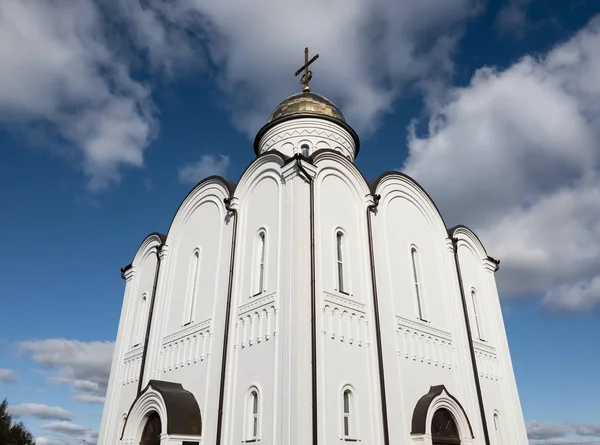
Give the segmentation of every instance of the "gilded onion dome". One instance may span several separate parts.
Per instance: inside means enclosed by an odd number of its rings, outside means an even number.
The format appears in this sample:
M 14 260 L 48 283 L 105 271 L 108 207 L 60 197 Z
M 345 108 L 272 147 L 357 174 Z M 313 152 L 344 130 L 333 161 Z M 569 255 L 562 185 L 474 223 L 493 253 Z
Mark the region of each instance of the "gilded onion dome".
M 309 91 L 303 91 L 303 92 L 295 94 L 287 98 L 278 105 L 272 113 L 268 120 L 269 123 L 278 119 L 294 115 L 304 115 L 309 114 L 333 118 L 345 123 L 345 119 L 339 108 L 330 101 L 324 97 Z

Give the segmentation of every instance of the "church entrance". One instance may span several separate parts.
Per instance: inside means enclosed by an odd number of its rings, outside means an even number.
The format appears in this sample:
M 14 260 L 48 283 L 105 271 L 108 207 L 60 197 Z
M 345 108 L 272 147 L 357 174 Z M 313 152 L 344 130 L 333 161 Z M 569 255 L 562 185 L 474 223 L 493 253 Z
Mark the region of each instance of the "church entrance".
M 456 424 L 454 418 L 448 410 L 444 409 L 440 409 L 435 412 L 431 427 L 432 441 L 433 445 L 458 445 L 461 443 Z
M 162 429 L 161 421 L 159 415 L 154 411 L 148 418 L 142 434 L 140 445 L 160 445 L 160 437 Z

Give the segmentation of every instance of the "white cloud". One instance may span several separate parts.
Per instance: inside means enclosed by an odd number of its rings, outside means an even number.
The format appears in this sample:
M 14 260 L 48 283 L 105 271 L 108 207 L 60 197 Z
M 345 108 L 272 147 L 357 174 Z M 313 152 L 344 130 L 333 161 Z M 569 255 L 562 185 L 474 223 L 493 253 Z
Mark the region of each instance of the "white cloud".
M 253 136 L 279 101 L 301 88 L 292 74 L 303 63 L 303 48 L 307 46 L 322 56 L 314 67 L 313 89 L 330 96 L 342 106 L 351 123 L 360 131 L 369 131 L 376 126 L 379 116 L 387 111 L 409 81 L 422 81 L 426 84 L 448 76 L 453 68 L 451 56 L 466 20 L 481 11 L 480 0 L 375 0 L 367 3 L 356 0 L 337 0 L 325 3 L 315 0 L 292 4 L 261 0 L 250 3 L 232 0 L 209 2 L 197 0 L 110 0 L 105 2 L 51 1 L 42 2 L 0 0 L 0 123 L 21 127 L 47 129 L 40 142 L 64 154 L 66 141 L 68 155 L 77 157 L 92 189 L 101 189 L 119 181 L 124 167 L 143 167 L 144 152 L 158 131 L 150 87 L 139 78 L 141 72 L 153 81 L 166 78 L 172 79 L 209 65 L 217 68 L 218 102 L 231 111 L 234 124 Z
M 89 444 L 93 445 L 97 443 L 98 432 L 90 427 L 76 424 L 70 422 L 62 421 L 60 422 L 52 422 L 41 426 L 40 428 L 48 432 L 52 436 L 48 438 L 42 437 L 42 444 L 54 445 L 55 444 L 72 445 Z
M 48 339 L 39 341 L 27 341 L 17 344 L 20 352 L 30 355 L 35 362 L 53 371 L 48 377 L 51 382 L 60 385 L 66 385 L 73 388 L 75 398 L 81 401 L 97 403 L 103 403 L 109 376 L 114 344 L 110 342 L 82 342 L 74 340 L 58 339 Z
M 18 381 L 19 380 L 18 376 L 14 371 L 7 369 L 0 369 L 0 382 L 9 383 L 14 383 Z
M 410 152 L 403 169 L 421 183 L 437 202 L 448 224 L 465 223 L 477 231 L 491 254 L 503 261 L 498 275 L 501 294 L 506 295 L 544 295 L 548 307 L 583 311 L 600 305 L 600 178 L 598 167 L 600 159 L 600 85 L 596 79 L 600 78 L 600 18 L 596 18 L 578 34 L 540 58 L 526 57 L 504 71 L 486 67 L 478 70 L 467 87 L 452 89 L 440 106 L 432 108 L 427 134 L 419 137 L 412 126 L 408 141 Z
M 21 403 L 21 404 L 9 407 L 10 412 L 13 417 L 18 418 L 24 416 L 32 416 L 40 419 L 57 420 L 72 420 L 72 414 L 63 408 L 56 406 L 50 406 L 42 404 L 32 403 Z
M 575 445 L 582 444 L 594 445 L 600 443 L 600 441 L 590 441 L 590 438 L 596 437 L 600 437 L 600 425 L 594 424 L 572 423 L 541 422 L 537 421 L 526 421 L 526 427 L 528 436 L 531 445 L 549 445 L 554 444 L 558 445 L 563 444 L 567 445 L 571 444 Z
M 220 155 L 218 157 L 213 155 L 203 155 L 199 161 L 195 163 L 188 163 L 179 169 L 178 174 L 180 182 L 188 184 L 194 184 L 207 177 L 212 175 L 225 176 L 226 171 L 230 164 L 230 160 L 228 156 Z
M 143 166 L 143 152 L 154 135 L 155 127 L 148 87 L 131 77 L 129 65 L 110 47 L 106 21 L 94 2 L 64 1 L 0 0 L 0 117 L 0 121 L 11 126 L 44 126 L 48 129 L 41 143 L 48 147 L 56 148 L 51 135 L 70 148 L 68 155 L 77 157 L 92 189 L 101 189 L 119 180 L 122 166 Z
M 233 114 L 234 122 L 252 136 L 264 123 L 270 111 L 287 95 L 300 91 L 299 80 L 292 75 L 303 63 L 303 50 L 305 46 L 322 57 L 311 67 L 314 72 L 313 89 L 328 96 L 341 106 L 350 122 L 360 131 L 368 131 L 374 128 L 380 115 L 389 110 L 393 102 L 408 81 L 447 76 L 452 70 L 451 56 L 460 33 L 460 25 L 481 10 L 478 0 L 377 0 L 366 2 L 355 0 L 337 0 L 326 2 L 311 0 L 293 4 L 260 0 L 251 3 L 240 1 L 207 2 L 199 0 L 167 2 L 155 0 L 150 3 L 173 21 L 193 29 L 202 28 L 211 58 L 219 70 L 218 83 L 225 96 L 223 101 Z
M 41 428 L 49 431 L 62 433 L 65 434 L 79 434 L 88 431 L 92 428 L 85 426 L 74 424 L 70 422 L 64 421 L 54 422 L 42 425 Z
M 556 423 L 546 422 L 530 421 L 526 421 L 526 428 L 529 439 L 552 439 L 566 436 L 569 432 L 569 428 L 565 425 Z

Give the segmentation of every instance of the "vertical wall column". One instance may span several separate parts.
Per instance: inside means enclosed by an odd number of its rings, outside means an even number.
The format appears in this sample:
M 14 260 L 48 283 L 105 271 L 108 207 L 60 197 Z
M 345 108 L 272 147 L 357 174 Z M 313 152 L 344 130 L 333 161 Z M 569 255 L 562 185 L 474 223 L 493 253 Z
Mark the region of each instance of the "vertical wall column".
M 131 297 L 134 293 L 135 283 L 136 268 L 132 266 L 121 270 L 121 276 L 126 282 L 124 295 L 117 335 L 118 342 L 115 345 L 111 367 L 109 381 L 102 418 L 102 422 L 99 433 L 104 434 L 109 437 L 99 436 L 98 443 L 118 443 L 118 424 L 120 417 L 116 411 L 119 400 L 118 393 L 121 388 L 120 380 L 120 375 L 122 371 L 123 357 L 127 343 L 126 331 L 129 326 L 127 322 L 132 309 L 130 303 Z

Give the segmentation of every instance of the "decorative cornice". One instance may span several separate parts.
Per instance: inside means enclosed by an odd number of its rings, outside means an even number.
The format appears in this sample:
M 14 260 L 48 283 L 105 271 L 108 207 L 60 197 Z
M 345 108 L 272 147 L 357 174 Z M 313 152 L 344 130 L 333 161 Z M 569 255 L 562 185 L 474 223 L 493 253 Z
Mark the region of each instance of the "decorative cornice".
M 130 265 L 120 270 L 122 271 L 121 272 L 121 277 L 127 282 L 128 282 L 134 278 L 136 274 L 136 270 L 135 266 Z
M 163 244 L 160 248 L 159 253 L 158 252 L 161 261 L 165 260 L 169 251 L 169 247 L 167 244 Z
M 140 345 L 131 350 L 124 355 L 124 361 L 126 361 L 141 355 L 143 351 L 143 346 L 141 343 Z
M 398 326 L 399 326 L 415 330 L 426 334 L 435 336 L 445 340 L 451 340 L 452 338 L 451 333 L 433 327 L 426 323 L 420 321 L 412 320 L 399 316 L 396 317 Z
M 490 345 L 477 341 L 473 340 L 473 344 L 476 351 L 481 351 L 487 353 L 496 355 L 496 348 Z
M 324 300 L 335 305 L 344 307 L 353 311 L 357 311 L 363 314 L 365 313 L 365 304 L 356 301 L 349 298 L 338 295 L 330 292 L 324 291 Z
M 164 338 L 163 345 L 167 344 L 180 339 L 194 334 L 207 329 L 211 327 L 211 319 L 206 319 L 204 321 L 187 326 L 180 330 Z
M 355 150 L 351 135 L 343 128 L 338 125 L 319 119 L 312 119 L 308 123 L 306 118 L 301 120 L 294 120 L 275 126 L 268 131 L 261 140 L 260 147 L 261 152 L 268 151 L 276 144 L 282 141 L 290 138 L 306 136 L 317 136 L 334 142 L 353 154 Z
M 246 314 L 263 306 L 274 303 L 275 299 L 276 292 L 272 292 L 260 297 L 254 297 L 248 302 L 242 305 L 238 309 L 238 318 Z

